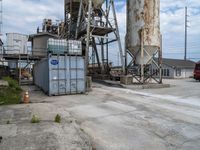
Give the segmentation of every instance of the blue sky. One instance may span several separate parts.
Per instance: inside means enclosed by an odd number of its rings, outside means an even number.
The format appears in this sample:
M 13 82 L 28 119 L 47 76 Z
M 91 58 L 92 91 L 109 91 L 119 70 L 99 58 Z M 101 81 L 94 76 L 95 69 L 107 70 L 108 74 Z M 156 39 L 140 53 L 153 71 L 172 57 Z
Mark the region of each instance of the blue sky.
M 188 21 L 189 19 L 188 38 L 188 58 L 190 58 L 197 61 L 200 60 L 200 0 L 188 0 L 186 3 L 186 0 L 161 0 L 161 30 L 163 37 L 163 53 L 164 57 L 171 58 L 180 58 L 180 59 L 184 57 L 184 8 L 187 4 L 189 14 Z M 3 0 L 3 33 L 16 32 L 18 33 L 29 34 L 35 33 L 37 26 L 40 26 L 44 18 L 51 18 L 54 20 L 63 20 L 64 16 L 63 7 L 64 0 Z M 126 32 L 126 0 L 115 0 L 117 11 L 117 16 L 119 24 L 121 37 L 123 46 L 124 48 L 124 39 Z M 118 62 L 118 56 L 117 47 L 114 47 L 114 49 L 112 48 L 110 52 L 111 57 L 111 61 Z

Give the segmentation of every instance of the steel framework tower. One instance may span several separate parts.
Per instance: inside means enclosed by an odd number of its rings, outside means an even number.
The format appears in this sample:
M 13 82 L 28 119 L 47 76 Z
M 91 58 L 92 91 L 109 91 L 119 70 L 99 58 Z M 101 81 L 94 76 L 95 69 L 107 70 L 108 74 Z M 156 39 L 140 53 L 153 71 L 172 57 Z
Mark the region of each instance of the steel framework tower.
M 64 37 L 68 39 L 74 39 L 83 41 L 84 48 L 83 50 L 86 57 L 86 64 L 90 65 L 89 64 L 89 54 L 92 53 L 92 60 L 93 64 L 95 63 L 97 68 L 99 68 L 97 72 L 100 74 L 108 74 L 109 72 L 108 65 L 109 67 L 109 57 L 108 53 L 109 49 L 109 44 L 117 41 L 123 70 L 125 70 L 124 65 L 122 46 L 121 44 L 118 25 L 117 20 L 115 7 L 114 0 L 106 0 L 105 4 L 103 0 L 96 1 L 92 0 L 65 0 L 65 25 L 66 31 Z

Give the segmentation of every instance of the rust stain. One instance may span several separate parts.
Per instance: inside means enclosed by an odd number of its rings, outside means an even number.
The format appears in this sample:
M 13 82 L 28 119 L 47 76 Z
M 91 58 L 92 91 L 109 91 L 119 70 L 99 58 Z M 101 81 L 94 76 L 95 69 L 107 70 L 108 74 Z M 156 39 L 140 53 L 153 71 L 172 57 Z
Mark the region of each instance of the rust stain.
M 160 33 L 160 27 L 159 25 L 160 21 L 159 16 L 160 12 L 159 7 L 160 9 L 159 3 L 160 5 L 160 0 L 128 0 L 127 7 L 128 13 L 127 11 L 128 16 L 127 17 L 127 38 L 129 42 L 128 42 L 132 47 L 141 45 L 140 44 L 141 40 L 140 30 L 144 27 L 145 29 L 144 33 L 145 35 L 144 41 L 145 45 L 152 46 L 160 46 L 159 43 L 160 43 L 159 39 Z

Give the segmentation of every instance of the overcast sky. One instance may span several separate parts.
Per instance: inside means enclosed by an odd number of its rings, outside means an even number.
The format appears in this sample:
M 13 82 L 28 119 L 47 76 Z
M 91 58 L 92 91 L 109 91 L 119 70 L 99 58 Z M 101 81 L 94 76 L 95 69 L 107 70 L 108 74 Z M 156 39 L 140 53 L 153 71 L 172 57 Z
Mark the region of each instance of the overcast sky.
M 200 60 L 200 0 L 188 0 L 188 3 L 184 0 L 161 0 L 161 31 L 163 35 L 163 51 L 164 57 L 171 58 L 184 58 L 184 21 L 185 5 L 189 6 L 188 7 L 189 14 L 188 18 L 189 22 L 188 37 L 188 58 L 195 60 Z M 44 18 L 51 18 L 54 20 L 64 20 L 64 9 L 63 0 L 3 0 L 3 33 L 16 32 L 18 33 L 29 34 L 35 33 L 37 26 L 40 26 Z M 120 28 L 120 32 L 123 45 L 124 43 L 124 38 L 126 30 L 126 0 L 115 0 L 116 7 L 117 11 L 117 15 Z M 117 61 L 118 59 L 116 50 L 111 50 L 110 55 L 112 55 L 112 61 Z

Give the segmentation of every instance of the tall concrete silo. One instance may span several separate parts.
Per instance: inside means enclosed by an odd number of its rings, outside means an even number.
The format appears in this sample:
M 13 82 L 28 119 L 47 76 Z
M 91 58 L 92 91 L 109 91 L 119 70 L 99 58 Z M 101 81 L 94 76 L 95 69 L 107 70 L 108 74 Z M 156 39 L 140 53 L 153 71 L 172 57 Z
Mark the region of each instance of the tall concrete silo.
M 132 56 L 134 60 L 134 64 L 137 65 L 141 66 L 142 73 L 140 74 L 144 76 L 144 69 L 143 67 L 148 66 L 154 61 L 153 58 L 154 54 L 159 53 L 161 45 L 160 41 L 160 0 L 127 0 L 127 28 L 126 43 L 126 47 L 128 51 Z

